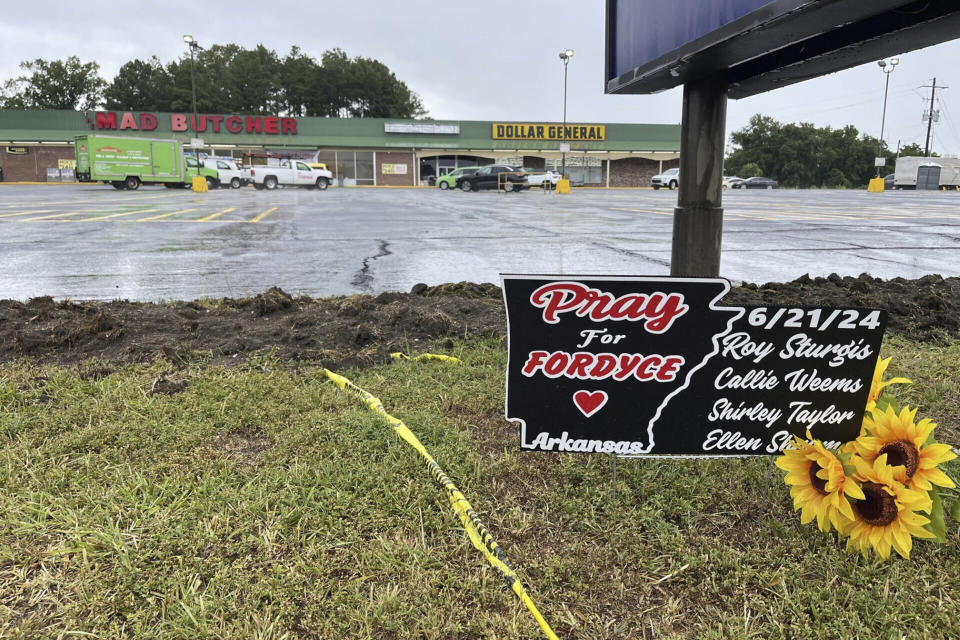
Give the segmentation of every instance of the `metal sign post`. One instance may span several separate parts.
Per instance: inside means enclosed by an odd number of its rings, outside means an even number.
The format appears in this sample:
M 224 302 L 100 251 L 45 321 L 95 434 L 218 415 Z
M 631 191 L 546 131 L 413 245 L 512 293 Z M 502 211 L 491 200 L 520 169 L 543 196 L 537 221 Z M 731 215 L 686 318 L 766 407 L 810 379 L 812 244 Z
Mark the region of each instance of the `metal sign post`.
M 671 264 L 671 277 L 715 277 L 719 275 L 723 215 L 722 202 L 722 173 L 724 150 L 727 95 L 727 84 L 720 75 L 713 78 L 684 84 L 683 96 L 678 203 L 674 213 Z
M 957 38 L 960 33 L 960 3 L 950 0 L 873 0 L 866 2 L 811 0 L 606 0 L 605 92 L 609 94 L 649 94 L 684 85 L 679 196 L 674 221 L 671 275 L 715 277 L 719 270 L 720 240 L 722 227 L 721 186 L 726 98 L 743 98 L 908 51 L 926 47 Z M 931 95 L 930 118 L 935 117 Z

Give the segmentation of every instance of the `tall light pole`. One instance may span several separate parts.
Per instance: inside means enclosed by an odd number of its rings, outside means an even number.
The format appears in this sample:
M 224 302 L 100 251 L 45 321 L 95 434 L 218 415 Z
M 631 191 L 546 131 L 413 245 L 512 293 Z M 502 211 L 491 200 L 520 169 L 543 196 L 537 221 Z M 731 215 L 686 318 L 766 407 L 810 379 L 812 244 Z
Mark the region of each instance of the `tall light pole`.
M 566 149 L 568 144 L 566 135 L 567 107 L 567 72 L 568 64 L 575 52 L 571 49 L 566 49 L 558 55 L 564 64 L 564 87 L 563 110 L 563 132 L 562 155 L 562 162 L 561 177 L 566 179 L 565 162 Z
M 888 62 L 881 60 L 877 63 L 886 76 L 884 97 L 882 115 L 881 133 L 878 150 L 878 157 L 882 156 L 884 142 L 885 116 L 889 86 L 889 78 L 895 67 L 899 62 L 898 57 L 893 57 Z M 877 170 L 877 177 L 880 177 L 880 168 L 878 165 Z
M 184 35 L 183 40 L 188 46 L 190 51 L 191 67 L 191 83 L 192 97 L 193 119 L 193 125 L 195 128 L 198 124 L 195 79 L 195 66 L 194 59 L 196 50 L 200 48 L 198 42 L 194 39 L 192 35 Z M 200 162 L 199 151 L 195 149 L 197 168 L 197 176 L 200 176 Z

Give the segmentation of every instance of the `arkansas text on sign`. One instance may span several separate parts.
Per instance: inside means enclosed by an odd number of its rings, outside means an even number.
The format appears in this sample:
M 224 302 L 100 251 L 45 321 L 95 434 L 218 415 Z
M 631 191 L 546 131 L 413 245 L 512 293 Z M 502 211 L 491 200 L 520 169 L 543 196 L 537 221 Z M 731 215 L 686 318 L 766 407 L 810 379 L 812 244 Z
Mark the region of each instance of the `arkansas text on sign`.
M 810 433 L 830 446 L 854 439 L 859 432 L 886 319 L 884 310 L 762 306 L 723 306 L 721 299 L 730 290 L 727 280 L 647 277 L 504 275 L 502 281 L 507 314 L 509 349 L 507 377 L 506 418 L 521 422 L 521 447 L 532 450 L 637 455 L 763 455 L 777 453 L 792 436 Z

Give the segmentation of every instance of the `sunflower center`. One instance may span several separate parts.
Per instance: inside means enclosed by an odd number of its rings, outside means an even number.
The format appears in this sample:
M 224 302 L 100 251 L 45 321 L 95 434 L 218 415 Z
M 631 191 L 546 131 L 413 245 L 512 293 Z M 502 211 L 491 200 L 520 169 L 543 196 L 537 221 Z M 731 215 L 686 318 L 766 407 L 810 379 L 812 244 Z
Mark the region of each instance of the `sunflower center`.
M 817 476 L 817 472 L 822 468 L 816 461 L 810 464 L 809 473 L 811 485 L 819 492 L 824 495 L 828 495 L 826 488 L 827 481 L 822 479 Z
M 905 466 L 907 478 L 912 477 L 917 470 L 919 465 L 919 454 L 915 445 L 909 441 L 899 440 L 884 446 L 880 451 L 880 455 L 887 454 L 887 463 L 891 466 L 897 466 L 901 465 Z
M 882 485 L 871 482 L 865 482 L 861 488 L 866 499 L 854 502 L 853 507 L 861 518 L 869 525 L 880 527 L 892 523 L 896 518 L 898 512 L 894 498 L 883 489 Z

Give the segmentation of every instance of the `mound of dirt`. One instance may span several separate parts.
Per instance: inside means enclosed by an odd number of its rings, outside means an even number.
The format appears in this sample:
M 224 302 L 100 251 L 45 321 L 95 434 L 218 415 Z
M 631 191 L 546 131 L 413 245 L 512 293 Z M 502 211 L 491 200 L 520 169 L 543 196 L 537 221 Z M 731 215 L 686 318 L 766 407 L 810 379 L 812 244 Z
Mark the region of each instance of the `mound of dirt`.
M 944 333 L 952 335 L 960 335 L 960 278 L 944 278 L 938 275 L 930 275 L 914 280 L 896 278 L 885 281 L 863 273 L 857 278 L 832 274 L 825 278 L 806 275 L 788 283 L 767 283 L 762 285 L 744 284 L 731 290 L 723 301 L 738 304 L 770 304 L 816 306 L 852 306 L 887 309 L 888 316 L 887 332 L 899 333 L 916 340 L 928 340 Z
M 368 365 L 388 361 L 390 351 L 425 350 L 433 339 L 474 334 L 503 335 L 506 327 L 498 288 L 466 284 L 449 293 L 435 293 L 438 288 L 423 287 L 423 295 L 386 293 L 375 296 L 360 295 L 331 299 L 296 298 L 276 287 L 251 298 L 165 304 L 127 302 L 56 302 L 48 296 L 21 301 L 0 300 L 0 362 L 25 357 L 36 361 L 74 364 L 91 358 L 118 363 L 150 360 L 160 354 L 173 361 L 185 359 L 193 351 L 207 351 L 230 361 L 270 352 L 281 358 L 318 360 L 332 368 Z M 158 387 L 157 392 L 170 393 L 176 391 Z
M 24 302 L 0 300 L 0 362 L 25 357 L 36 361 L 72 364 L 92 358 L 119 363 L 149 360 L 160 354 L 176 362 L 194 351 L 206 351 L 231 361 L 270 352 L 281 358 L 319 360 L 332 369 L 385 363 L 393 351 L 426 349 L 432 340 L 472 335 L 504 336 L 505 322 L 500 288 L 492 284 L 454 283 L 432 286 L 416 284 L 410 293 L 392 292 L 325 299 L 291 296 L 277 287 L 251 298 L 165 304 L 127 302 L 57 302 L 47 295 Z M 788 283 L 746 284 L 733 288 L 723 302 L 755 305 L 854 306 L 884 308 L 889 311 L 888 331 L 925 341 L 944 334 L 960 335 L 960 279 L 932 275 L 915 280 L 895 279 L 884 281 L 864 274 L 859 277 L 800 278 Z M 177 392 L 173 388 L 156 390 L 161 393 Z

